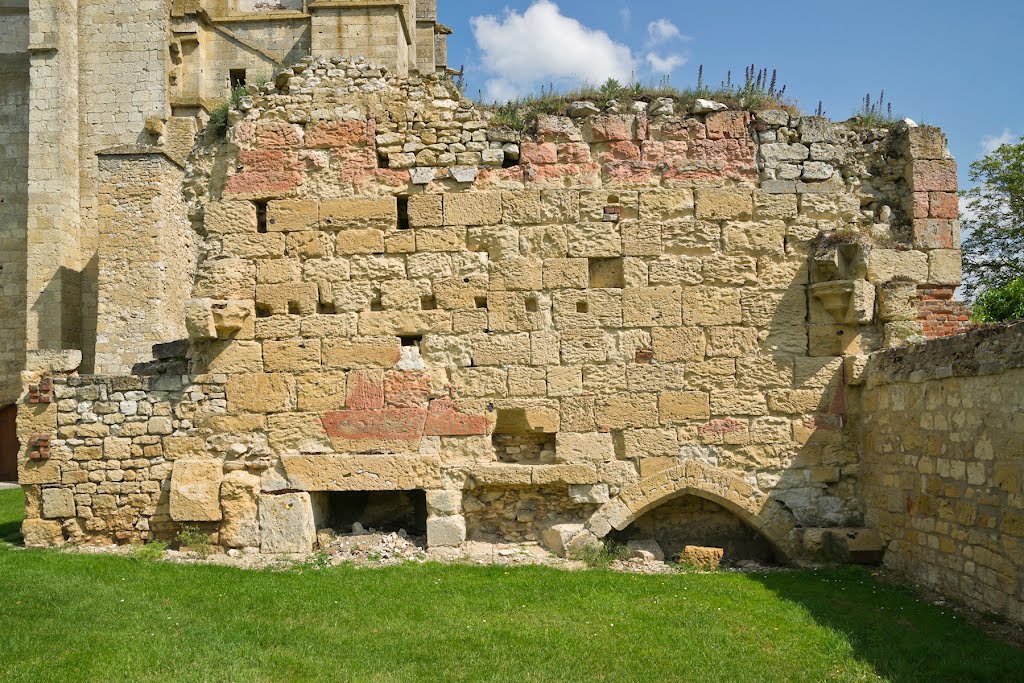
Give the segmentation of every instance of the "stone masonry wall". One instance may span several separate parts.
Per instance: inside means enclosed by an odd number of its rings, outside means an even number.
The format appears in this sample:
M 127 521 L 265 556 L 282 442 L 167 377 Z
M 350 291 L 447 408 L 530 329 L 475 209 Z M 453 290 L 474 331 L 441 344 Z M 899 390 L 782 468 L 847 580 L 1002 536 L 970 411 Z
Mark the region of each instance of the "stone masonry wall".
M 872 358 L 859 399 L 863 434 L 862 462 L 866 523 L 880 532 L 887 543 L 886 564 L 915 581 L 963 601 L 977 609 L 1005 614 L 1017 621 L 1024 621 L 1024 456 L 1024 324 L 1017 323 L 883 353 Z
M 20 372 L 25 362 L 27 216 L 29 67 L 28 55 L 25 50 L 28 40 L 28 15 L 0 15 L 0 92 L 0 406 L 12 404 L 20 394 Z
M 681 492 L 718 502 L 766 538 L 783 559 L 801 558 L 807 529 L 862 527 L 857 444 L 847 418 L 844 355 L 869 353 L 921 331 L 912 306 L 917 286 L 958 282 L 957 224 L 951 218 L 917 218 L 915 198 L 955 194 L 955 168 L 937 129 L 865 130 L 779 111 L 676 112 L 673 103 L 659 100 L 629 110 L 573 106 L 573 116 L 541 116 L 534 136 L 498 127 L 440 77 L 396 78 L 377 66 L 339 59 L 305 59 L 232 112 L 227 144 L 196 150 L 185 172 L 201 242 L 193 297 L 184 308 L 192 378 L 223 378 L 224 396 L 209 419 L 172 423 L 173 434 L 156 434 L 165 453 L 170 438 L 176 455 L 164 483 L 172 523 L 202 523 L 224 546 L 306 553 L 316 540 L 310 494 L 325 491 L 426 490 L 430 545 L 460 545 L 468 532 L 462 503 L 478 491 L 500 490 L 482 519 L 512 521 L 504 509 L 543 495 L 544 524 L 559 534 L 604 536 Z M 112 438 L 70 404 L 48 448 L 72 472 Z M 78 517 L 57 514 L 33 540 L 44 544 L 77 539 Z M 155 529 L 121 523 L 116 540 L 146 539 Z M 515 462 L 526 443 L 540 443 L 537 461 Z M 520 533 L 561 548 L 543 529 L 524 527 Z M 200 400 L 206 389 L 183 392 L 181 405 Z M 63 474 L 44 487 L 64 491 Z M 159 513 L 141 507 L 136 524 Z

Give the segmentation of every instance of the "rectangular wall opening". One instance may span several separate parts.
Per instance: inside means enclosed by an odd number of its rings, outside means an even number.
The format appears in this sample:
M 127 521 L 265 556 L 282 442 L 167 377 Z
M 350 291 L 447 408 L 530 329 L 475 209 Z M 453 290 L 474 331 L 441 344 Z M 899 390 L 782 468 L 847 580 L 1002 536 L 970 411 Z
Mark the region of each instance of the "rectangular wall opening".
M 311 494 L 317 531 L 329 529 L 339 534 L 396 533 L 404 530 L 409 536 L 422 536 L 426 534 L 427 513 L 425 492 L 421 490 L 405 491 L 372 491 L 316 492 Z
M 237 88 L 242 87 L 246 85 L 246 69 L 229 69 L 229 80 L 232 91 Z
M 553 464 L 555 460 L 556 439 L 555 434 L 531 429 L 523 409 L 498 409 L 495 428 L 491 438 L 498 462 L 535 465 L 542 464 Z
M 620 289 L 625 287 L 624 268 L 623 258 L 589 258 L 589 283 L 591 288 L 616 288 Z

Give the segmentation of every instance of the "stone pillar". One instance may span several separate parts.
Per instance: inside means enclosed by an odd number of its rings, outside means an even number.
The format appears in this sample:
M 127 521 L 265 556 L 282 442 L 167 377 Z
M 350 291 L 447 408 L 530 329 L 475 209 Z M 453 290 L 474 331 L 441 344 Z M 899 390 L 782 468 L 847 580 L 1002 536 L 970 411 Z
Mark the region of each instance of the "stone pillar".
M 462 490 L 428 490 L 426 494 L 427 511 L 428 515 L 427 524 L 427 541 L 428 547 L 456 547 L 462 545 L 466 539 L 466 523 L 462 511 Z
M 78 348 L 80 343 L 79 322 L 80 297 L 79 292 L 79 179 L 78 4 L 77 0 L 30 0 L 30 94 L 28 192 L 29 202 L 27 220 L 28 243 L 27 256 L 26 344 L 29 350 Z
M 185 307 L 191 293 L 195 266 L 195 236 L 187 219 L 180 193 L 183 171 L 159 150 L 138 146 L 124 146 L 100 152 L 98 279 L 97 333 L 95 371 L 99 374 L 130 374 L 135 363 L 152 360 L 152 345 L 186 338 Z

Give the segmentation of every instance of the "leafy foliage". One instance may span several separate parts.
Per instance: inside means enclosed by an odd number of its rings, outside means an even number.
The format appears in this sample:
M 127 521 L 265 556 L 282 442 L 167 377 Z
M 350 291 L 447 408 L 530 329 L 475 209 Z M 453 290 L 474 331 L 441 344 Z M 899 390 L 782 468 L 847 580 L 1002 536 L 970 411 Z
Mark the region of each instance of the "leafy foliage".
M 177 540 L 179 547 L 186 547 L 200 558 L 206 558 L 212 553 L 212 546 L 208 534 L 197 527 L 193 526 L 184 526 L 179 532 L 177 536 Z
M 975 321 L 983 323 L 997 323 L 1014 321 L 1024 319 L 1024 276 L 1011 281 L 1005 285 L 986 289 L 981 292 L 974 304 L 972 317 Z
M 572 550 L 569 554 L 570 558 L 582 562 L 591 568 L 602 569 L 608 569 L 613 562 L 629 559 L 633 552 L 626 546 L 615 542 L 609 539 L 604 539 L 600 544 L 586 545 Z
M 965 291 L 970 298 L 976 296 L 983 290 L 996 291 L 1005 289 L 1014 281 L 1024 276 L 1024 137 L 1019 143 L 1004 145 L 983 159 L 973 163 L 970 168 L 970 180 L 977 185 L 961 193 L 968 201 L 968 209 L 963 221 L 964 234 L 968 236 L 963 242 Z
M 161 541 L 151 541 L 148 543 L 133 547 L 133 557 L 140 560 L 149 561 L 154 561 L 162 558 L 168 547 L 168 543 Z
M 240 103 L 242 98 L 250 94 L 250 87 L 244 85 L 233 88 L 231 92 L 228 100 L 223 101 L 210 111 L 210 116 L 208 124 L 208 129 L 213 136 L 217 139 L 225 139 L 228 128 L 229 114 L 232 109 L 237 109 Z
M 900 116 L 894 113 L 892 103 L 886 101 L 885 91 L 882 90 L 878 98 L 873 101 L 870 93 L 866 94 L 860 106 L 854 113 L 854 121 L 862 126 L 870 128 L 891 128 L 901 120 Z M 819 111 L 822 106 L 819 102 Z

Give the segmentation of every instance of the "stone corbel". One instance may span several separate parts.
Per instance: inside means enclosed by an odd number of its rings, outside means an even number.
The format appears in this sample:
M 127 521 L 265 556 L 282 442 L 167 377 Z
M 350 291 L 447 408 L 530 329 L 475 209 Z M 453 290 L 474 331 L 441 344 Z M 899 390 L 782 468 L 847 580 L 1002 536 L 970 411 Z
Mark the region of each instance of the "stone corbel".
M 255 317 L 255 310 L 253 301 L 232 300 L 218 301 L 207 299 L 190 299 L 186 305 L 186 327 L 190 339 L 196 341 L 225 340 L 237 337 L 246 327 L 251 325 Z

